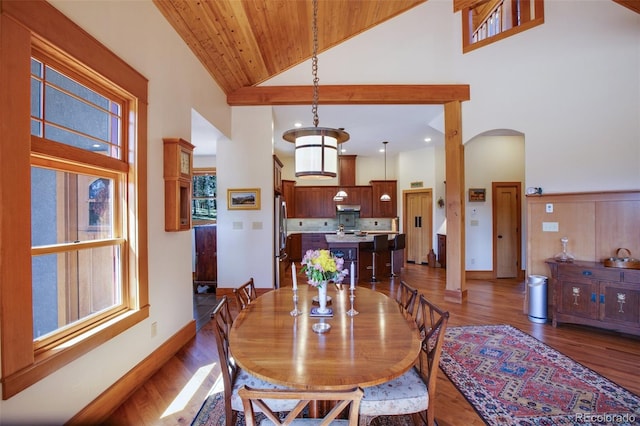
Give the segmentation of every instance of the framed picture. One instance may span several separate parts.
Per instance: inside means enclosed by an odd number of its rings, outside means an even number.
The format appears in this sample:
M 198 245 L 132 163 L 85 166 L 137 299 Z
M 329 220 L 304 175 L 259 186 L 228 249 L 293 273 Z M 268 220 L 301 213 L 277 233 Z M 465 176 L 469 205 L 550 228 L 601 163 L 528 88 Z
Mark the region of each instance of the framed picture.
M 227 192 L 228 210 L 260 210 L 260 188 L 242 188 L 240 189 L 228 189 Z
M 482 202 L 486 201 L 485 195 L 486 191 L 485 188 L 470 188 L 469 191 L 469 198 L 468 198 L 470 202 Z

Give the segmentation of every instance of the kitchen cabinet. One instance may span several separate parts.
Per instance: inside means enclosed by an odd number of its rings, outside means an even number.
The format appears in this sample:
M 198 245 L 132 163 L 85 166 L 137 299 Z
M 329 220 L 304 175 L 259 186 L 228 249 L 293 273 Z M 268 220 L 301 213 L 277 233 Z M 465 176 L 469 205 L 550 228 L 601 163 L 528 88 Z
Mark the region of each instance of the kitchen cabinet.
M 337 191 L 337 187 L 333 186 L 295 186 L 295 209 L 296 217 L 305 218 L 333 218 L 336 216 L 335 205 L 333 197 Z
M 328 249 L 328 245 L 324 233 L 302 233 L 301 236 L 301 258 L 309 250 Z
M 374 180 L 370 182 L 372 190 L 372 217 L 389 218 L 393 218 L 397 216 L 397 205 L 398 201 L 397 196 L 397 181 L 393 180 L 389 180 L 383 181 Z M 391 201 L 380 201 L 380 197 L 386 192 L 391 198 Z
M 283 198 L 286 203 L 287 207 L 287 217 L 292 218 L 299 217 L 296 215 L 295 202 L 295 186 L 296 182 L 289 180 L 282 180 L 282 194 Z
M 286 252 L 291 262 L 300 262 L 302 258 L 302 234 L 298 233 L 294 233 L 296 234 L 291 234 L 287 236 L 286 248 Z
M 627 269 L 605 267 L 601 263 L 581 261 L 567 263 L 559 262 L 552 259 L 546 261 L 551 271 L 551 287 L 553 295 L 553 327 L 562 322 L 586 325 L 640 336 L 640 271 Z
M 334 202 L 334 204 L 360 205 L 361 209 L 359 215 L 360 218 L 372 218 L 372 190 L 370 186 L 351 186 L 347 187 L 341 187 L 349 194 L 345 200 L 338 202 Z
M 356 155 L 339 155 L 338 174 L 338 181 L 341 186 L 356 186 Z
M 283 164 L 276 155 L 273 155 L 273 159 L 274 163 L 273 168 L 273 173 L 274 191 L 276 195 L 280 195 L 283 193 L 282 170 Z

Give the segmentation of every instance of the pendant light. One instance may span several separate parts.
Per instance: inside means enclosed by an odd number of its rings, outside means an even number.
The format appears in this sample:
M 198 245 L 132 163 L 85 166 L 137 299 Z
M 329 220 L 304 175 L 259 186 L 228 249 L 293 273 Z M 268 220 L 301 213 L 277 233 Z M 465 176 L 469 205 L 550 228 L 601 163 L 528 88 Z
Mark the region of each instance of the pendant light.
M 313 81 L 313 91 L 312 110 L 314 127 L 296 128 L 284 132 L 283 139 L 289 142 L 295 143 L 295 176 L 302 178 L 318 178 L 322 179 L 335 178 L 337 174 L 338 163 L 337 159 L 338 151 L 338 145 L 349 140 L 349 134 L 342 129 L 318 127 L 319 121 L 317 110 L 319 97 L 318 78 L 318 60 L 317 56 L 318 44 L 317 14 L 318 6 L 318 0 L 313 0 L 313 19 L 312 23 L 313 39 L 312 69 Z
M 342 202 L 346 197 L 347 199 L 348 195 L 344 189 L 340 188 L 336 194 L 333 198 L 333 201 L 340 202 Z M 338 163 L 339 165 L 340 152 L 339 150 L 338 153 Z
M 388 144 L 388 141 L 383 141 L 384 151 L 384 159 L 385 181 L 386 183 L 387 177 L 386 171 L 387 155 L 387 149 L 386 145 Z M 391 199 L 390 195 L 385 192 L 384 192 L 380 198 L 380 201 L 387 202 L 391 201 Z

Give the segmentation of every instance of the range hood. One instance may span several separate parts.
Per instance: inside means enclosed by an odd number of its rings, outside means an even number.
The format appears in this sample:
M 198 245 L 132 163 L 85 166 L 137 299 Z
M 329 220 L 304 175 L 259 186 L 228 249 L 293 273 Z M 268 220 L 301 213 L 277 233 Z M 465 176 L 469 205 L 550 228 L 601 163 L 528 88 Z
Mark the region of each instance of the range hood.
M 340 205 L 336 205 L 336 211 L 339 212 L 360 212 L 361 206 L 359 205 L 342 205 L 338 204 Z

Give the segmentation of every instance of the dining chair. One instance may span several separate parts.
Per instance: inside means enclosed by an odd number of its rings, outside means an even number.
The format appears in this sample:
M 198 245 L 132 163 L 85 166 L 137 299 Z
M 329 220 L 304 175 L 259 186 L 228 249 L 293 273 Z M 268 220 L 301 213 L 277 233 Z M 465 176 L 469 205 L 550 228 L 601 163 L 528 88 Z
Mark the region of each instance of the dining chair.
M 256 419 L 255 414 L 258 408 L 267 417 L 262 424 L 289 425 L 305 425 L 309 424 L 323 426 L 330 425 L 340 425 L 357 426 L 359 407 L 363 394 L 362 389 L 356 388 L 349 390 L 327 391 L 299 390 L 290 390 L 256 389 L 244 386 L 238 391 L 243 403 L 246 426 L 256 426 Z M 333 407 L 321 418 L 297 418 L 312 401 L 335 401 Z M 289 400 L 296 403 L 295 408 L 282 418 L 271 409 L 273 402 L 284 400 Z M 346 419 L 336 419 L 344 410 L 348 410 Z
M 253 276 L 248 281 L 239 287 L 232 290 L 236 298 L 237 307 L 239 312 L 246 308 L 257 296 Z
M 243 386 L 247 385 L 258 388 L 267 389 L 277 389 L 284 390 L 288 388 L 267 382 L 252 375 L 241 369 L 236 363 L 230 352 L 229 336 L 233 321 L 230 311 L 228 297 L 224 295 L 214 308 L 211 315 L 218 354 L 222 379 L 224 388 L 225 414 L 226 426 L 235 426 L 236 422 L 237 412 L 243 412 L 243 403 L 237 391 Z M 273 410 L 285 412 L 290 411 L 296 406 L 295 402 L 285 401 L 283 400 L 273 406 Z
M 416 302 L 418 298 L 418 290 L 405 282 L 406 281 L 400 281 L 400 283 L 394 291 L 396 301 L 399 305 L 401 311 L 407 318 L 414 319 L 414 311 Z
M 383 415 L 397 415 L 410 414 L 413 418 L 413 423 L 417 425 L 424 424 L 430 426 L 435 426 L 434 404 L 439 364 L 445 334 L 450 312 L 442 310 L 421 294 L 419 298 L 417 314 L 415 319 L 422 343 L 420 353 L 415 366 L 399 377 L 378 385 L 363 388 L 364 395 L 360 405 L 360 425 L 367 425 L 376 417 Z

